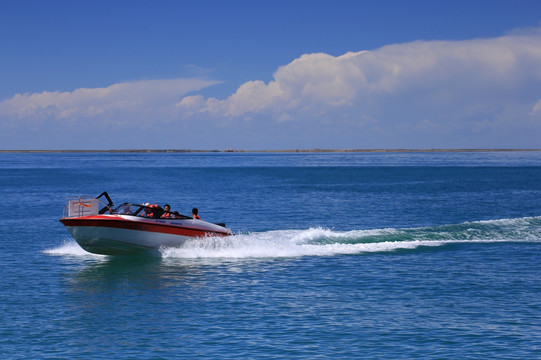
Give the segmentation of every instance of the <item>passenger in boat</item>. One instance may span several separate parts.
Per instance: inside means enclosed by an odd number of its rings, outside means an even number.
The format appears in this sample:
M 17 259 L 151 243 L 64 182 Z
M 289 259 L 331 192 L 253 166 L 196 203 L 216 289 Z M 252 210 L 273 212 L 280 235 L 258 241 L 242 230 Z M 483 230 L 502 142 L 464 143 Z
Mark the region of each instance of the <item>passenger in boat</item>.
M 154 214 L 152 210 L 153 207 L 156 207 L 156 205 L 152 205 L 149 203 L 144 204 L 145 207 L 143 212 L 141 215 L 144 217 L 151 218 L 155 215 Z
M 201 220 L 200 216 L 198 214 L 198 210 L 197 208 L 193 208 L 192 211 L 192 215 L 193 219 L 196 219 Z
M 164 207 L 164 212 L 161 217 L 162 218 L 172 218 L 172 214 L 170 212 L 170 206 L 169 204 L 165 204 Z
M 147 217 L 147 210 L 146 206 L 148 206 L 151 204 L 147 203 L 143 203 L 140 205 L 144 207 L 142 211 L 138 214 L 140 215 L 138 216 Z

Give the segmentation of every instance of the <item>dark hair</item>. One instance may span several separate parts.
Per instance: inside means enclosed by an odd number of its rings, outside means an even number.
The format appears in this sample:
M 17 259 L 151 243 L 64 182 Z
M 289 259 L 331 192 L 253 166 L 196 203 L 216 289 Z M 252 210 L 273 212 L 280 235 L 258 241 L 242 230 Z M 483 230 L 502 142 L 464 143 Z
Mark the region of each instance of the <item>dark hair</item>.
M 193 214 L 197 215 L 198 213 L 198 209 L 197 208 L 193 208 L 192 211 Z
M 170 205 L 169 204 L 165 204 L 164 207 L 165 208 L 166 207 L 170 207 Z

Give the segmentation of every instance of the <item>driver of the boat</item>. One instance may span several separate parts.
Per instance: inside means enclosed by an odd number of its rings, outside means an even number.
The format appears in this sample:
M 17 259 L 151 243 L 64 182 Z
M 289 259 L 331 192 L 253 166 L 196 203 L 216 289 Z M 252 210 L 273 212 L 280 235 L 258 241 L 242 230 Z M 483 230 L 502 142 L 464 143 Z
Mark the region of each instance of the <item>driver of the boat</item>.
M 153 212 L 152 212 L 150 203 L 145 203 L 144 206 L 145 206 L 144 210 L 142 214 L 143 217 L 147 217 L 152 218 L 153 216 Z

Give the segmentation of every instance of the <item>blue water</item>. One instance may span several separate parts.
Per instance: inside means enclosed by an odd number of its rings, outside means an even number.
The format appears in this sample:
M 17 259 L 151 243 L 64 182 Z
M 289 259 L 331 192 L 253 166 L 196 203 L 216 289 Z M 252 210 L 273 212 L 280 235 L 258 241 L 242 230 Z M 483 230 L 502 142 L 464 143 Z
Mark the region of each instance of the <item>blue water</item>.
M 227 153 L 175 154 L 0 154 L 0 186 L 3 203 L 0 248 L 0 351 L 5 359 L 53 358 L 58 359 L 210 358 L 349 359 L 488 359 L 541 359 L 541 152 L 494 152 L 490 153 L 367 153 L 279 154 Z M 188 214 L 195 205 L 204 220 L 226 223 L 238 235 L 227 238 L 193 240 L 181 248 L 162 249 L 160 256 L 114 258 L 89 254 L 80 248 L 58 221 L 68 195 L 97 195 L 106 189 L 115 201 L 170 203 L 173 210 Z

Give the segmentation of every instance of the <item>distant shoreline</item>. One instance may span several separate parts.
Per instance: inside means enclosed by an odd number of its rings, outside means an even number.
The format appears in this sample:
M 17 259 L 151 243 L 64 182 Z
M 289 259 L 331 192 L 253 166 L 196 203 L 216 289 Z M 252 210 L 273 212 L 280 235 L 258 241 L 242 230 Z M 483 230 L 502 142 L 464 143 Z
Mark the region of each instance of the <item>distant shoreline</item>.
M 179 149 L 111 149 L 109 150 L 0 150 L 0 153 L 388 153 L 411 152 L 530 152 L 541 151 L 541 149 L 294 149 L 272 150 L 238 150 L 234 149 L 218 150 L 201 150 Z

